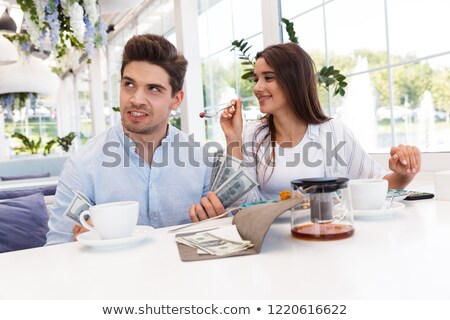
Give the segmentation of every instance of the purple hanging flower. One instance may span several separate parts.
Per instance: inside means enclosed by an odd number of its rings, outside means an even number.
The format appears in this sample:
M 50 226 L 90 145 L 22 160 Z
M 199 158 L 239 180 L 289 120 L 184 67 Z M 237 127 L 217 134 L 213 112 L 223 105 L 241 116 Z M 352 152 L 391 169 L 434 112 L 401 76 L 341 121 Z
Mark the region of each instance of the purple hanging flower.
M 4 108 L 8 110 L 10 110 L 13 108 L 14 102 L 14 94 L 10 93 L 8 94 L 2 94 L 1 97 L 1 102 Z
M 59 4 L 59 0 L 53 0 L 48 3 L 46 7 L 46 13 L 45 18 L 49 26 L 50 30 L 50 34 L 51 46 L 52 50 L 54 50 L 59 41 L 60 29 L 60 22 L 58 16 L 59 15 L 58 8 Z
M 31 42 L 27 41 L 28 42 L 24 42 L 20 44 L 20 46 L 21 50 L 28 54 L 30 53 L 31 49 Z
M 107 27 L 102 17 L 100 16 L 98 21 L 96 25 L 97 26 L 97 30 L 95 40 L 95 46 L 98 47 L 103 46 L 101 45 L 106 45 L 107 41 Z
M 92 54 L 94 49 L 94 39 L 95 33 L 96 31 L 95 26 L 92 25 L 88 17 L 86 16 L 85 15 L 83 19 L 86 26 L 86 31 L 84 36 L 86 53 L 89 58 Z
M 46 38 L 47 33 L 47 29 L 44 29 L 40 35 L 38 41 L 39 39 L 39 48 L 43 48 L 45 46 L 43 46 L 45 38 Z
M 34 93 L 29 93 L 30 106 L 33 111 L 35 111 L 37 104 L 37 95 Z
M 94 48 L 107 44 L 107 27 L 99 15 L 98 6 L 98 0 L 85 0 L 81 1 L 69 0 L 23 0 L 18 2 L 24 12 L 24 22 L 29 31 L 32 44 L 37 48 L 44 49 L 45 45 L 44 41 L 49 35 L 51 46 L 51 50 L 56 52 L 57 58 L 61 58 L 70 50 L 75 49 L 79 49 L 85 53 L 88 57 L 92 56 Z M 32 48 L 27 44 L 22 44 L 21 49 L 28 52 Z

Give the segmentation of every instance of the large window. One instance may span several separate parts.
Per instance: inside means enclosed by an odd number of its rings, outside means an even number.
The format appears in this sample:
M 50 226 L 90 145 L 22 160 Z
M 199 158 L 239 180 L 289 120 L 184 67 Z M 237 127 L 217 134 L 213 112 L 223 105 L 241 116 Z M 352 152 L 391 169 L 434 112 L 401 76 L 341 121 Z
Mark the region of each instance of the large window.
M 17 154 L 28 153 L 32 150 L 25 148 L 22 140 L 11 136 L 15 133 L 19 133 L 27 137 L 30 141 L 34 141 L 37 145 L 40 138 L 40 143 L 37 152 L 40 154 L 43 150 L 46 143 L 57 136 L 57 116 L 55 104 L 52 96 L 24 93 L 10 95 L 15 102 L 14 107 L 10 108 L 3 108 L 0 100 L 0 111 L 3 112 L 5 125 L 5 136 L 7 140 L 6 149 L 6 154 L 7 158 L 14 158 Z
M 108 44 L 108 79 L 105 80 L 105 86 L 109 88 L 109 106 L 111 110 L 114 107 L 119 107 L 120 77 L 120 73 L 123 49 L 127 41 L 133 36 L 137 34 L 143 34 L 148 33 L 164 35 L 170 41 L 176 45 L 176 38 L 174 30 L 174 4 L 173 0 L 159 0 L 152 1 L 133 18 L 124 25 L 122 29 L 115 33 L 113 37 Z M 171 116 L 170 122 L 175 126 L 180 127 L 180 120 L 179 110 Z M 111 118 L 110 125 L 120 122 L 120 113 L 112 111 L 110 118 Z
M 248 52 L 254 57 L 257 51 L 262 50 L 262 42 L 261 0 L 248 0 L 244 1 L 234 0 L 200 0 L 198 21 L 199 29 L 199 41 L 203 72 L 204 102 L 206 111 L 214 113 L 229 102 L 233 98 L 242 97 L 244 102 L 244 115 L 249 119 L 256 118 L 259 112 L 258 104 L 253 95 L 253 85 L 249 81 L 240 79 L 244 68 L 239 61 L 237 52 L 230 51 L 232 40 L 245 39 L 252 47 Z M 224 141 L 217 118 L 206 120 L 206 136 L 207 140 Z
M 342 119 L 355 133 L 369 152 L 387 151 L 391 145 L 402 143 L 418 145 L 422 151 L 450 151 L 450 42 L 446 40 L 445 30 L 450 30 L 450 21 L 446 16 L 450 9 L 450 2 L 438 0 L 373 0 L 369 1 L 347 0 L 324 1 L 318 0 L 301 1 L 281 0 L 282 16 L 294 22 L 295 29 L 301 46 L 312 55 L 318 69 L 324 65 L 333 65 L 347 75 L 349 84 L 344 97 L 332 97 L 325 91 L 320 92 L 322 105 L 331 116 Z M 283 41 L 289 41 L 285 33 Z
M 76 115 L 79 120 L 79 126 L 76 130 L 81 144 L 83 144 L 92 137 L 92 109 L 90 101 L 89 74 L 88 70 L 87 65 L 84 65 L 77 74 L 76 81 L 76 86 L 78 93 L 77 101 L 78 103 L 78 114 Z

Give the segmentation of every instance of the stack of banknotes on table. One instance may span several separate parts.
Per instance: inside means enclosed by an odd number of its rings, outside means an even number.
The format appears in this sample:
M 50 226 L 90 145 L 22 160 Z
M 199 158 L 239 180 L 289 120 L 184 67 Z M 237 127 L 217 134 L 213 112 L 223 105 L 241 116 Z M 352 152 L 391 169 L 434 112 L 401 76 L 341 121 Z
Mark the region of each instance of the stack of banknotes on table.
M 232 226 L 223 227 L 217 230 L 202 232 L 182 237 L 176 239 L 177 242 L 197 249 L 199 254 L 208 254 L 222 256 L 241 251 L 253 247 L 253 244 L 247 240 L 242 240 L 237 230 L 235 225 L 230 225 Z
M 242 161 L 239 160 L 229 155 L 224 155 L 220 151 L 215 154 L 214 163 L 211 176 L 210 189 L 211 191 L 215 192 L 225 208 L 229 207 L 229 206 L 249 192 L 259 184 L 246 172 L 245 172 L 242 166 Z

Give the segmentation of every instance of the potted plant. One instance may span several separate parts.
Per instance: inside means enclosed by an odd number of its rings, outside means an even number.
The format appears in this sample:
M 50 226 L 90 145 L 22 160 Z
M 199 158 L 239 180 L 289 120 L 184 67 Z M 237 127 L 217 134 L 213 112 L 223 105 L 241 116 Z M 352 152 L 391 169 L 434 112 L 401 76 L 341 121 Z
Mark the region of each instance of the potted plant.
M 346 77 L 340 73 L 340 70 L 336 69 L 332 66 L 323 66 L 317 74 L 317 77 L 319 85 L 328 91 L 331 89 L 334 96 L 338 94 L 341 96 L 345 96 L 345 87 L 347 86 Z M 244 72 L 241 77 L 243 80 L 253 81 L 255 61 L 248 52 L 251 47 L 244 39 L 232 41 L 232 47 L 230 51 L 239 50 L 239 59 L 241 60 L 241 64 L 245 66 Z M 282 22 L 285 24 L 285 28 L 291 42 L 298 44 L 298 38 L 295 31 L 293 22 L 289 21 L 288 19 L 282 18 Z
M 52 150 L 55 145 L 59 145 L 65 152 L 68 152 L 73 141 L 76 136 L 74 132 L 70 132 L 67 136 L 59 137 L 50 140 L 43 146 L 42 145 L 42 140 L 40 136 L 37 140 L 29 138 L 26 136 L 18 132 L 14 132 L 11 137 L 19 139 L 22 143 L 22 146 L 15 148 L 16 154 L 25 153 L 32 154 L 36 154 L 40 153 L 42 147 L 43 147 L 43 153 L 44 156 L 48 155 Z

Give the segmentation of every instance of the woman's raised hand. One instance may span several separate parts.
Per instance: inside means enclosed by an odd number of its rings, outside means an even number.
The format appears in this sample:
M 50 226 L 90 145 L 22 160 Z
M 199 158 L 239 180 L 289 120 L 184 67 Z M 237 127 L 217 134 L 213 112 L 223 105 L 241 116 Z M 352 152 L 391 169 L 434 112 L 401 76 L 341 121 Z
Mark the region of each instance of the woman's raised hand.
M 227 143 L 238 142 L 242 140 L 243 123 L 242 112 L 242 102 L 240 98 L 236 99 L 232 99 L 230 103 L 230 107 L 225 109 L 222 113 L 220 117 L 220 123 L 226 139 Z

